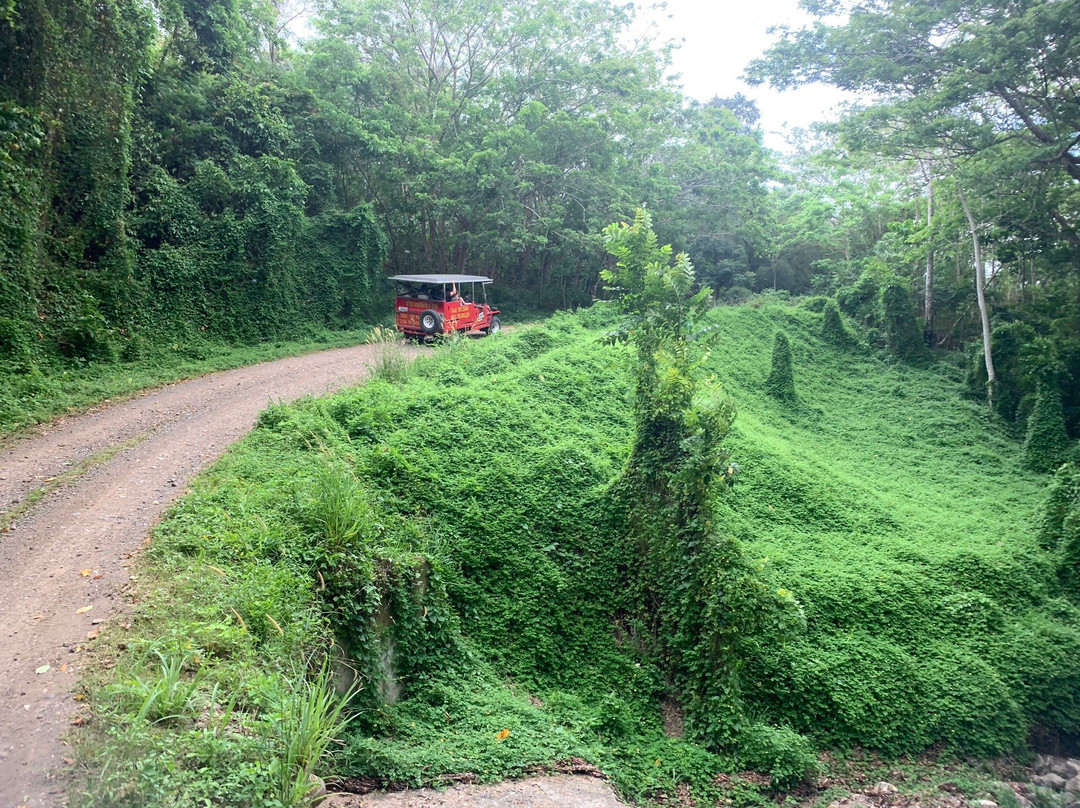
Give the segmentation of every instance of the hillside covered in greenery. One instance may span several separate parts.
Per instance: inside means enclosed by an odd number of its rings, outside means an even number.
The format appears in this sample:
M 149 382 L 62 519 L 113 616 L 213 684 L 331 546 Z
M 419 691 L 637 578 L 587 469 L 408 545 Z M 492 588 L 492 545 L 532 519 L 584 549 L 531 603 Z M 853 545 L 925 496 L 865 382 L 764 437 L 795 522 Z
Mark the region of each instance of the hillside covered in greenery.
M 101 724 L 79 749 L 95 805 L 194 804 L 267 805 L 296 796 L 296 780 L 278 785 L 299 733 L 285 718 L 297 701 L 296 677 L 333 644 L 337 687 L 354 686 L 353 716 L 331 761 L 310 758 L 307 770 L 362 782 L 424 784 L 500 779 L 580 758 L 603 769 L 627 798 L 648 803 L 685 789 L 703 800 L 763 801 L 759 788 L 716 776 L 749 768 L 769 773 L 774 790 L 816 777 L 820 750 L 874 749 L 892 759 L 934 748 L 941 754 L 990 756 L 1021 751 L 1032 737 L 1067 739 L 1080 732 L 1080 627 L 1073 539 L 1057 542 L 1062 523 L 1076 524 L 1076 489 L 1025 469 L 1021 443 L 986 421 L 984 405 L 966 397 L 961 363 L 911 364 L 887 359 L 818 299 L 805 304 L 721 307 L 706 315 L 716 337 L 701 369 L 738 408 L 724 445 L 728 464 L 712 510 L 723 546 L 747 560 L 749 578 L 717 580 L 726 599 L 747 582 L 792 604 L 796 611 L 736 641 L 732 734 L 716 735 L 695 716 L 690 692 L 650 637 L 655 629 L 637 601 L 635 544 L 627 539 L 626 501 L 619 493 L 634 445 L 634 349 L 601 340 L 618 320 L 602 307 L 480 342 L 453 343 L 409 367 L 389 352 L 374 382 L 333 398 L 268 409 L 255 432 L 206 475 L 158 530 L 145 562 L 138 607 L 112 684 L 90 694 Z M 776 335 L 786 336 L 791 397 L 775 395 Z M 742 603 L 766 603 L 744 592 Z

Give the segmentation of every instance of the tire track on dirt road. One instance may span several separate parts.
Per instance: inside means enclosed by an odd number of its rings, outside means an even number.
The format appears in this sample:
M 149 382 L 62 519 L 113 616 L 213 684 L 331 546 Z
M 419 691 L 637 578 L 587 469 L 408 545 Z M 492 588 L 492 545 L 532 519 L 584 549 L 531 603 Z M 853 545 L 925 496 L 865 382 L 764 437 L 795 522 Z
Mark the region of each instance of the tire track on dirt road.
M 129 579 L 127 565 L 163 512 L 178 498 L 189 480 L 253 427 L 258 413 L 271 402 L 329 393 L 366 379 L 382 347 L 364 345 L 270 362 L 174 384 L 129 401 L 60 419 L 0 451 L 0 514 L 18 507 L 48 480 L 82 464 L 90 469 L 75 480 L 45 494 L 39 503 L 18 514 L 0 538 L 0 808 L 53 808 L 66 802 L 52 776 L 66 755 L 61 741 L 76 706 L 71 694 L 82 665 L 76 649 L 98 621 L 124 608 L 122 589 Z

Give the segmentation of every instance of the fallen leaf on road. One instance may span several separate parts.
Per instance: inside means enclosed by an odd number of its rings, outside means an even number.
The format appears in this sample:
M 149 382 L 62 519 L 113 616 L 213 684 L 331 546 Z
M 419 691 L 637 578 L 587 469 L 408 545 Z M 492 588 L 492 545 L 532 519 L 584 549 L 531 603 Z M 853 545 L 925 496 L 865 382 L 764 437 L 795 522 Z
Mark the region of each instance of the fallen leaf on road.
M 59 670 L 61 672 L 67 672 L 68 668 L 68 667 L 67 663 L 64 663 L 60 665 Z
M 92 640 L 99 636 L 100 632 L 99 630 L 92 630 L 87 633 L 87 640 Z
M 40 620 L 45 618 L 47 616 L 44 614 L 40 614 L 32 617 L 33 620 Z
M 76 610 L 75 614 L 83 614 L 88 612 L 93 609 L 93 605 L 89 605 L 80 608 Z
M 82 717 L 77 717 L 69 723 L 73 726 L 82 726 L 86 724 L 87 720 Z
M 35 671 L 36 674 L 42 674 L 46 673 L 51 669 L 51 665 L 47 664 L 37 668 Z
M 92 570 L 90 569 L 81 569 L 80 574 L 84 577 L 88 577 L 92 574 Z

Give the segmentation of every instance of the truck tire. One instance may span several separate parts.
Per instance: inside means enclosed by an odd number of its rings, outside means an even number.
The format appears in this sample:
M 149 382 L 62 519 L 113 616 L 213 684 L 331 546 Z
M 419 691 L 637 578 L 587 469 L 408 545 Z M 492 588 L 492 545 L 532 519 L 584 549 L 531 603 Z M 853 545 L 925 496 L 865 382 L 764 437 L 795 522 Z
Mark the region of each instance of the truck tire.
M 487 329 L 486 330 L 488 335 L 498 334 L 501 329 L 501 324 L 500 320 L 498 316 L 493 316 Z
M 426 336 L 433 336 L 443 331 L 443 319 L 439 312 L 433 309 L 429 309 L 423 311 L 419 319 L 421 329 Z

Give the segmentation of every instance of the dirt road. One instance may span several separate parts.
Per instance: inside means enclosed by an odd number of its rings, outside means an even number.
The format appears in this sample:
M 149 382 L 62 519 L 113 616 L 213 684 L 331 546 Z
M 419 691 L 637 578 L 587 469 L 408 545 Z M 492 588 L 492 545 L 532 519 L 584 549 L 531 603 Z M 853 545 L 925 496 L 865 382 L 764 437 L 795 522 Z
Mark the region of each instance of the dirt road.
M 82 467 L 91 469 L 20 514 L 0 537 L 0 808 L 52 808 L 65 802 L 49 773 L 66 757 L 61 741 L 75 706 L 71 692 L 81 668 L 77 647 L 100 620 L 125 606 L 120 590 L 128 579 L 127 563 L 163 512 L 181 494 L 190 478 L 253 427 L 258 412 L 270 402 L 328 393 L 366 378 L 379 348 L 358 346 L 262 364 L 175 384 L 130 401 L 63 418 L 0 452 L 0 514 L 25 505 L 27 497 L 53 479 Z

